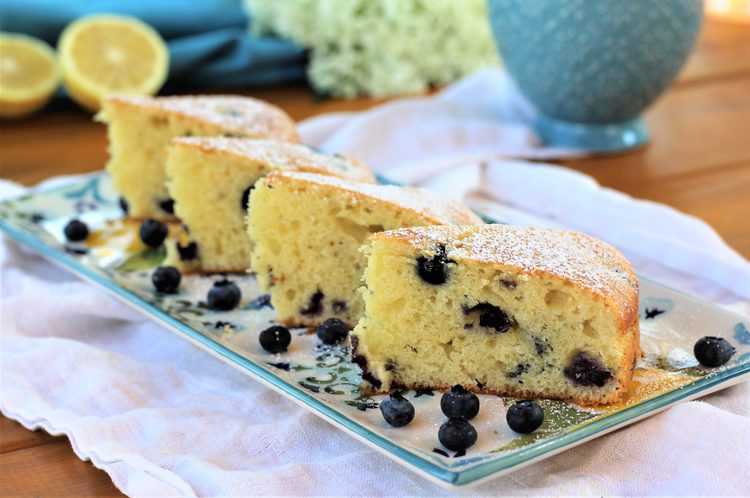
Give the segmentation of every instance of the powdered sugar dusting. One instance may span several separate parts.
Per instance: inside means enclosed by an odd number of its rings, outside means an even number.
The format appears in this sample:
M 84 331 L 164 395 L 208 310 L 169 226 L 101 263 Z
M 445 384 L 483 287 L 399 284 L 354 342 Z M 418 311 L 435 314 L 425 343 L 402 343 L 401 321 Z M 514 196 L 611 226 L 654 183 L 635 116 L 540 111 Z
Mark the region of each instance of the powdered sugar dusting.
M 275 182 L 303 182 L 313 188 L 319 188 L 327 190 L 334 186 L 341 195 L 349 196 L 354 203 L 364 198 L 373 199 L 393 205 L 398 208 L 411 210 L 437 224 L 466 225 L 482 224 L 482 220 L 466 207 L 458 202 L 443 199 L 437 194 L 422 189 L 359 183 L 307 173 L 285 171 L 273 173 L 266 178 L 271 185 Z M 320 195 L 326 195 L 323 191 Z
M 215 151 L 254 161 L 272 166 L 276 168 L 313 172 L 349 178 L 353 180 L 370 183 L 375 181 L 373 174 L 365 164 L 339 155 L 333 156 L 321 154 L 304 145 L 261 139 L 214 137 L 181 137 L 174 140 L 175 144 L 203 149 L 208 152 Z
M 623 318 L 637 315 L 638 281 L 629 262 L 613 247 L 595 238 L 578 232 L 530 227 L 517 227 L 505 225 L 484 225 L 476 227 L 429 227 L 407 228 L 376 234 L 375 238 L 396 238 L 407 240 L 418 252 L 433 252 L 438 244 L 446 246 L 448 258 L 456 261 L 471 260 L 512 268 L 520 272 L 532 275 L 550 275 L 587 289 L 618 304 Z
M 181 96 L 159 97 L 137 96 L 110 96 L 109 101 L 122 103 L 181 115 L 220 127 L 228 132 L 251 137 L 271 137 L 286 141 L 298 142 L 299 138 L 294 121 L 282 110 L 277 107 L 262 101 L 247 97 L 219 95 L 215 96 Z

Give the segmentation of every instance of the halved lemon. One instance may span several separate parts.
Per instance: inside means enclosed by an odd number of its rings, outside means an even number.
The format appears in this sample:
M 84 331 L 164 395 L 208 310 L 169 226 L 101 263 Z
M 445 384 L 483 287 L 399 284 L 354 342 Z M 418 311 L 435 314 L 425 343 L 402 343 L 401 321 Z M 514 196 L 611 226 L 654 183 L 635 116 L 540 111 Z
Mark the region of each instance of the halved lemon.
M 99 110 L 101 101 L 109 94 L 153 95 L 161 88 L 167 76 L 169 64 L 169 56 L 165 42 L 153 28 L 133 17 L 99 14 L 81 18 L 68 25 L 62 33 L 58 46 L 65 87 L 72 98 L 84 107 L 93 111 Z
M 5 33 L 0 33 L 0 117 L 16 117 L 28 114 L 44 106 L 51 97 L 59 85 L 60 79 L 60 74 L 54 50 L 43 41 L 25 35 Z

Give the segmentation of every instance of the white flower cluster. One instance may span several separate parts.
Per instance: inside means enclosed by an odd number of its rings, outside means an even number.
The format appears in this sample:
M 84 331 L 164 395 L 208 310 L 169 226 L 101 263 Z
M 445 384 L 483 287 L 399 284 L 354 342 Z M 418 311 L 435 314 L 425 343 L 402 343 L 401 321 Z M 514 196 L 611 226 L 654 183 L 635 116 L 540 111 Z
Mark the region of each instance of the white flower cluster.
M 311 50 L 308 76 L 315 89 L 322 94 L 349 98 L 363 94 L 377 97 L 424 92 L 432 85 L 446 84 L 480 68 L 499 63 L 488 23 L 485 0 L 245 0 L 253 18 L 252 29 L 257 34 L 277 34 Z

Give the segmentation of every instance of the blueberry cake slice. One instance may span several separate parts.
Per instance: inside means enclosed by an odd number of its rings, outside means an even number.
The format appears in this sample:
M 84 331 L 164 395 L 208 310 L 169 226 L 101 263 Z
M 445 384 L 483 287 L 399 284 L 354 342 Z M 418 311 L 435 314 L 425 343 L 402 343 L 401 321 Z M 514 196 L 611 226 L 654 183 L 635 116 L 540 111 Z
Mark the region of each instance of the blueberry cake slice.
M 260 180 L 251 194 L 248 221 L 248 231 L 251 241 L 251 266 L 262 288 L 271 294 L 271 299 L 279 320 L 288 325 L 313 326 L 335 316 L 353 326 L 360 317 L 363 307 L 361 296 L 357 292 L 366 261 L 359 248 L 371 233 L 407 226 L 447 224 L 476 224 L 482 221 L 465 207 L 422 190 L 360 183 L 307 173 L 276 171 Z
M 168 191 L 174 202 L 175 214 L 180 218 L 189 234 L 170 251 L 169 264 L 187 271 L 218 272 L 244 272 L 250 267 L 250 245 L 245 225 L 249 195 L 258 179 L 275 170 L 307 171 L 364 182 L 375 182 L 372 172 L 363 164 L 338 156 L 322 155 L 303 145 L 266 140 L 214 137 L 181 137 L 173 140 L 168 149 L 166 170 Z
M 627 388 L 639 353 L 638 282 L 627 260 L 614 248 L 594 238 L 576 232 L 495 225 L 476 227 L 435 227 L 407 228 L 373 235 L 364 250 L 368 260 L 362 291 L 366 311 L 351 336 L 353 360 L 362 368 L 366 390 L 386 392 L 395 388 L 428 388 L 445 389 L 458 384 L 472 391 L 514 396 L 565 399 L 583 403 L 607 403 L 616 401 Z
M 97 119 L 108 124 L 108 136 L 110 157 L 107 168 L 112 177 L 115 189 L 120 193 L 129 208 L 129 215 L 136 218 L 150 218 L 164 220 L 174 219 L 172 199 L 168 195 L 165 179 L 166 148 L 172 138 L 180 136 L 229 136 L 276 139 L 282 141 L 299 142 L 294 121 L 279 108 L 252 98 L 233 96 L 185 96 L 175 97 L 113 96 L 105 100 Z

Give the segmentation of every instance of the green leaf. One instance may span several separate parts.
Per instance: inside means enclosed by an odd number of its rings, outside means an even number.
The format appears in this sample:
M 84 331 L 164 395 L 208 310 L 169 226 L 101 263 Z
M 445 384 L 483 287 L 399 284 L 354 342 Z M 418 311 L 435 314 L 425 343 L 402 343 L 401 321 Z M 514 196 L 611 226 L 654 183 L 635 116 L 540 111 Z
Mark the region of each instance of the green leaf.
M 119 271 L 126 272 L 130 272 L 150 269 L 158 266 L 163 262 L 166 257 L 166 247 L 163 245 L 158 248 L 150 248 L 130 256 L 116 268 Z

